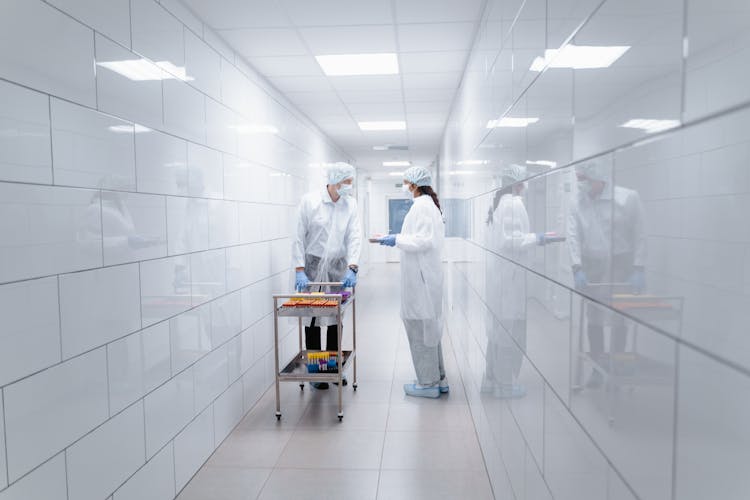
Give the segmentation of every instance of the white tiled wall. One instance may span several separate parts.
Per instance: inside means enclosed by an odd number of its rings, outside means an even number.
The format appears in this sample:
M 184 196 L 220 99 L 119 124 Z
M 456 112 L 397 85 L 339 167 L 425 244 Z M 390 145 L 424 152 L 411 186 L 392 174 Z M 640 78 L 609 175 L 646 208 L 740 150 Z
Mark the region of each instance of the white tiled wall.
M 447 319 L 495 491 L 505 491 L 507 477 L 516 499 L 651 499 L 746 498 L 750 487 L 739 467 L 748 462 L 750 363 L 748 334 L 750 277 L 750 169 L 750 96 L 747 84 L 749 8 L 747 2 L 728 2 L 719 7 L 707 0 L 667 0 L 655 3 L 619 0 L 489 1 L 441 147 L 440 196 L 461 199 L 471 216 L 469 237 L 449 242 Z M 604 168 L 607 185 L 625 189 L 640 200 L 646 248 L 644 298 L 628 298 L 574 286 L 568 245 L 533 246 L 526 253 L 500 244 L 499 225 L 486 219 L 506 167 L 512 163 L 528 167 L 523 197 L 532 233 L 555 231 L 565 236 L 571 211 L 585 200 L 578 192 L 575 167 L 590 160 Z M 596 69 L 547 68 L 542 73 L 530 69 L 533 60 L 564 43 L 580 46 L 629 46 L 627 52 L 610 66 Z M 603 387 L 586 386 L 592 372 L 587 337 L 588 309 L 605 313 L 605 352 L 611 354 L 612 327 L 622 320 L 627 332 L 626 353 L 615 353 Z M 522 365 L 516 382 L 526 388 L 524 398 L 505 400 L 492 387 L 511 350 Z M 628 238 L 620 205 L 611 205 L 614 223 L 603 227 L 610 242 Z M 673 130 L 661 133 L 623 126 L 636 119 L 672 120 Z M 526 128 L 488 128 L 488 122 L 504 116 L 539 118 Z M 460 161 L 482 160 L 484 165 L 467 169 Z M 537 164 L 538 160 L 557 162 L 553 168 Z
M 112 418 L 69 448 L 66 452 L 69 497 L 94 500 L 103 498 L 110 493 L 121 484 L 145 463 L 145 442 L 144 433 L 143 402 L 139 401 Z
M 57 277 L 51 277 L 0 286 L 0 315 L 4 320 L 0 341 L 0 384 L 5 385 L 58 363 L 61 359 L 60 336 L 60 325 Z
M 5 82 L 0 82 L 0 123 L 4 131 L 0 139 L 0 179 L 5 180 L 38 183 L 51 183 L 52 177 L 49 120 L 49 96 Z
M 172 442 L 152 458 L 121 487 L 114 493 L 113 500 L 157 500 L 175 497 L 174 470 L 174 454 Z
M 272 329 L 268 295 L 287 288 L 292 216 L 295 202 L 314 179 L 308 164 L 347 159 L 334 145 L 272 89 L 177 0 L 73 0 L 0 0 L 0 259 L 0 496 L 2 500 L 97 498 L 165 500 L 173 498 L 272 381 Z M 162 79 L 133 80 L 122 73 L 123 60 Z M 279 134 L 248 135 L 243 132 L 260 120 L 277 128 Z

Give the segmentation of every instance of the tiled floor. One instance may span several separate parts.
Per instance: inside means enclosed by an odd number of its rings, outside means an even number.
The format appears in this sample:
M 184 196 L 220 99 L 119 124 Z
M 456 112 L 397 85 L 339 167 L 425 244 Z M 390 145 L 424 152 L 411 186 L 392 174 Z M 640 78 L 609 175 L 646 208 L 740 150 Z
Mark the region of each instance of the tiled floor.
M 178 500 L 225 500 L 309 498 L 334 499 L 465 499 L 480 500 L 494 498 L 449 339 L 444 337 L 445 362 L 452 392 L 437 400 L 406 398 L 401 385 L 414 379 L 414 374 L 407 341 L 399 316 L 399 265 L 378 265 L 361 281 L 358 291 L 358 389 L 355 393 L 350 385 L 344 389 L 344 422 L 337 421 L 336 390 L 316 391 L 307 386 L 301 392 L 297 383 L 282 383 L 282 420 L 278 423 L 274 415 L 275 397 L 273 387 L 268 391 L 181 493 Z

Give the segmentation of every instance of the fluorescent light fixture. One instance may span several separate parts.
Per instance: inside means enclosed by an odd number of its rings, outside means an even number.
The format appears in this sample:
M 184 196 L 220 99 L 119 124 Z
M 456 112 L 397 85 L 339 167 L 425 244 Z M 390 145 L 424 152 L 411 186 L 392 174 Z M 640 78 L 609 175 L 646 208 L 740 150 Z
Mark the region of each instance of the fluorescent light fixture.
M 391 75 L 399 73 L 398 61 L 396 53 L 380 53 L 376 54 L 352 54 L 330 55 L 320 55 L 314 56 L 324 72 L 328 76 L 382 75 Z
M 388 176 L 403 176 L 404 172 L 401 172 L 395 171 L 393 172 L 389 172 Z
M 488 160 L 462 160 L 457 162 L 457 165 L 486 165 L 490 163 L 490 161 Z
M 161 61 L 154 63 L 158 66 L 172 75 L 174 75 L 172 78 L 178 79 L 184 81 L 192 81 L 195 79 L 187 75 L 185 67 L 179 67 L 175 65 L 169 61 Z
M 185 81 L 191 81 L 195 79 L 186 75 L 185 67 L 178 67 L 168 61 L 157 62 L 153 64 L 145 59 L 135 59 L 133 60 L 124 60 L 118 61 L 98 62 L 97 66 L 103 67 L 119 74 L 133 81 L 155 81 L 171 79 L 175 79 Z
M 495 120 L 489 120 L 487 124 L 487 128 L 521 128 L 526 127 L 530 124 L 537 123 L 540 119 L 535 117 L 533 118 L 505 117 Z
M 680 120 L 646 119 L 633 119 L 619 126 L 623 128 L 631 128 L 644 130 L 647 133 L 654 133 L 678 127 L 680 124 Z
M 578 46 L 570 44 L 560 49 L 546 49 L 544 57 L 536 57 L 532 63 L 530 71 L 541 72 L 545 67 L 554 68 L 587 69 L 597 69 L 606 68 L 610 66 L 629 50 L 630 46 Z
M 141 125 L 135 124 L 134 126 L 128 125 L 121 125 L 109 126 L 108 130 L 115 133 L 143 133 L 152 131 L 150 129 Z
M 364 121 L 358 123 L 359 128 L 364 131 L 381 131 L 404 130 L 406 129 L 406 121 Z
M 401 130 L 406 130 L 406 121 L 364 121 L 358 123 L 359 128 L 364 131 L 378 131 Z
M 456 170 L 458 171 L 451 171 L 447 172 L 447 175 L 453 176 L 455 175 L 460 176 L 469 175 L 473 175 L 477 173 L 476 171 L 460 170 Z
M 315 162 L 317 163 L 312 163 L 308 164 L 308 166 L 314 168 L 318 168 L 322 167 L 325 168 L 334 166 L 337 164 L 334 162 Z
M 411 165 L 411 161 L 385 161 L 381 164 L 386 167 L 407 167 Z
M 279 130 L 275 126 L 267 124 L 258 124 L 250 123 L 252 124 L 234 125 L 230 125 L 229 128 L 234 129 L 241 135 L 245 135 L 270 134 L 278 134 Z
M 533 165 L 546 166 L 552 168 L 556 168 L 557 166 L 557 162 L 553 161 L 541 160 L 532 161 L 527 159 L 526 164 L 529 165 Z

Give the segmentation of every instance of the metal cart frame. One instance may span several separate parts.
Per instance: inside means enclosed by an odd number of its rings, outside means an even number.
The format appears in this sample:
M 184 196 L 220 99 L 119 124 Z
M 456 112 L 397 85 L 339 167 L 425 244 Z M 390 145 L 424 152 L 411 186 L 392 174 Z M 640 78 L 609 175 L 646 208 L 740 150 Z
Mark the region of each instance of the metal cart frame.
M 586 316 L 585 309 L 592 305 L 590 297 L 582 295 L 578 315 L 578 339 L 572 376 L 574 380 L 570 387 L 575 393 L 584 389 L 583 378 L 584 367 L 586 363 L 603 377 L 603 386 L 608 394 L 607 401 L 608 422 L 611 427 L 614 423 L 619 389 L 624 386 L 630 388 L 631 392 L 638 385 L 661 385 L 669 383 L 667 370 L 656 361 L 638 353 L 638 339 L 639 321 L 633 321 L 632 339 L 632 349 L 623 353 L 633 356 L 634 374 L 618 374 L 616 368 L 612 353 L 607 353 L 603 361 L 595 359 L 585 350 L 584 345 Z M 610 293 L 610 307 L 616 311 L 620 310 L 616 305 L 618 301 L 636 304 L 642 303 L 644 307 L 639 309 L 638 317 L 659 321 L 677 321 L 677 335 L 682 330 L 683 297 L 673 296 L 634 295 L 621 293 L 632 289 L 630 283 L 591 283 L 586 286 L 590 290 L 598 288 L 607 288 L 621 292 L 619 293 Z M 654 302 L 671 303 L 673 307 L 648 311 L 648 305 Z
M 281 417 L 280 396 L 280 382 L 294 381 L 299 382 L 300 390 L 304 390 L 305 382 L 332 382 L 338 384 L 338 418 L 341 422 L 343 418 L 343 376 L 349 366 L 353 364 L 353 378 L 352 387 L 356 392 L 357 386 L 356 333 L 356 290 L 353 288 L 350 296 L 344 303 L 340 294 L 329 294 L 316 295 L 315 298 L 335 299 L 338 304 L 334 307 L 285 307 L 279 304 L 279 299 L 285 299 L 309 297 L 309 294 L 273 294 L 274 320 L 275 384 L 276 398 L 276 417 L 278 421 Z M 323 372 L 313 373 L 307 373 L 307 350 L 303 343 L 303 326 L 302 317 L 336 317 L 338 326 L 338 372 L 328 373 Z M 298 317 L 299 352 L 280 371 L 279 348 L 279 317 Z M 350 308 L 352 312 L 352 331 L 353 345 L 351 351 L 343 351 L 342 346 L 343 320 L 345 311 Z M 342 282 L 310 282 L 308 286 L 318 286 L 322 287 L 341 286 Z

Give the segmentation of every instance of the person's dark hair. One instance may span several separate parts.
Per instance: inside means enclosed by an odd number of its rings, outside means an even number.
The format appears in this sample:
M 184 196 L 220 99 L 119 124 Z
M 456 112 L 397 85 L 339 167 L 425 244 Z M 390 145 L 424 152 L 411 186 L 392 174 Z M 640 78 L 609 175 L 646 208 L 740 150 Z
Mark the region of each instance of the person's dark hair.
M 499 204 L 500 200 L 504 195 L 512 193 L 512 186 L 506 186 L 497 190 L 494 195 L 492 204 L 488 212 L 487 220 L 485 221 L 488 225 L 493 222 L 493 215 Z
M 437 193 L 433 190 L 431 186 L 418 186 L 418 190 L 424 195 L 429 195 L 432 199 L 435 204 L 442 214 L 442 210 L 440 204 Z

